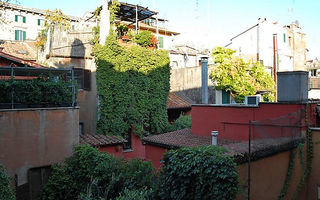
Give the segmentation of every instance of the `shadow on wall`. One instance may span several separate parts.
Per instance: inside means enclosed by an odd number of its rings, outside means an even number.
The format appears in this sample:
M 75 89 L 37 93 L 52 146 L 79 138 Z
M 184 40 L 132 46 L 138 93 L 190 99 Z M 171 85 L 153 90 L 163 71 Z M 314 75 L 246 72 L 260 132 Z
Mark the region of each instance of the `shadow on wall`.
M 178 91 L 174 91 L 180 96 L 185 96 L 191 100 L 190 104 L 201 104 L 201 87 L 197 87 L 199 88 L 194 88 Z M 215 104 L 215 91 L 213 87 L 214 86 L 208 86 L 208 104 Z
M 70 54 L 65 58 L 54 63 L 54 65 L 58 67 L 59 68 L 63 68 L 73 66 L 76 68 L 84 68 L 85 56 L 86 49 L 83 43 L 80 39 L 76 38 L 72 43 L 71 46 Z

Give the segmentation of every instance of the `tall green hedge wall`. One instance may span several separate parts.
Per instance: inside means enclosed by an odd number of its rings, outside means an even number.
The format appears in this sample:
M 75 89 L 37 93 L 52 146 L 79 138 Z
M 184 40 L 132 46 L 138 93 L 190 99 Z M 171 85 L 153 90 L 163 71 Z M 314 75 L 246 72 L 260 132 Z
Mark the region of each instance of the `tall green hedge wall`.
M 169 82 L 170 78 L 169 56 L 167 51 L 161 50 L 153 50 L 135 45 L 128 48 L 120 46 L 116 40 L 114 35 L 110 34 L 104 46 L 96 45 L 95 50 L 95 57 L 97 65 L 97 86 L 100 103 L 100 118 L 97 125 L 98 134 L 108 134 L 126 136 L 130 128 L 134 126 L 134 134 L 141 136 L 150 133 L 159 133 L 163 131 L 168 124 L 166 106 L 168 93 L 170 88 Z

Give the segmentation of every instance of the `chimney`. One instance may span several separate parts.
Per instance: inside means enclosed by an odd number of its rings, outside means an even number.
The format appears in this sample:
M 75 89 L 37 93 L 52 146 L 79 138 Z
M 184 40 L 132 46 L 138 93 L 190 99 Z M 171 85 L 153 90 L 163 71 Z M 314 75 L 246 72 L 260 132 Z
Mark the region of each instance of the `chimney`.
M 212 144 L 213 146 L 217 146 L 217 144 L 218 140 L 217 142 L 218 131 L 211 131 L 212 140 Z
M 208 57 L 206 56 L 202 57 L 201 58 L 201 78 L 202 88 L 201 87 L 202 102 L 200 103 L 204 104 L 208 104 Z
M 106 40 L 106 38 L 109 34 L 110 28 L 110 13 L 108 9 L 108 1 L 106 0 L 102 0 L 102 4 L 101 17 L 100 23 L 99 42 L 101 45 L 104 45 Z

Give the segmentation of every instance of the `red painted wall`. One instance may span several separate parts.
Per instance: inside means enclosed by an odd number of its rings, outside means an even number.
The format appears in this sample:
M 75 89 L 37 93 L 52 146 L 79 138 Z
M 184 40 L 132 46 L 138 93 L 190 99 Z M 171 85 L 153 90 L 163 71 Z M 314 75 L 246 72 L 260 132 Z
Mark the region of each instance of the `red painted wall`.
M 132 150 L 125 150 L 123 153 L 123 157 L 126 159 L 139 158 L 144 159 L 145 157 L 145 146 L 142 144 L 141 139 L 132 132 L 131 134 L 132 144 Z
M 159 169 L 163 165 L 160 162 L 162 159 L 163 154 L 168 151 L 166 148 L 164 148 L 147 144 L 145 146 L 145 156 L 146 160 L 151 161 L 152 164 L 154 168 Z
M 111 146 L 99 147 L 99 151 L 104 152 L 106 152 L 115 156 L 116 157 L 122 157 L 123 153 L 123 146 L 121 145 L 113 145 L 115 146 Z
M 260 126 L 255 126 L 252 130 L 252 136 L 255 140 L 257 138 L 270 137 L 289 136 L 292 132 L 292 127 L 288 128 L 288 127 L 279 128 L 279 126 L 270 126 L 271 124 L 276 125 L 298 125 L 305 126 L 305 104 L 290 104 L 268 103 L 260 103 L 259 107 L 219 106 L 214 105 L 198 106 L 192 106 L 192 133 L 199 135 L 210 135 L 213 130 L 219 131 L 218 138 L 223 138 L 237 140 L 248 140 L 249 125 L 249 121 L 259 121 Z M 310 125 L 315 125 L 316 121 L 316 104 L 309 104 L 309 117 Z M 304 128 L 295 127 L 294 130 L 298 135 Z

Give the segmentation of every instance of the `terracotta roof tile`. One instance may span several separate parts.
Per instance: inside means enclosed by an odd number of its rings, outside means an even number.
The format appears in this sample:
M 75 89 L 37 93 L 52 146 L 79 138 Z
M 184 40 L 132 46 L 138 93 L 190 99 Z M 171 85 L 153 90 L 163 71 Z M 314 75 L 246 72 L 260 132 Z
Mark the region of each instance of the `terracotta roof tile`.
M 122 144 L 128 141 L 125 141 L 127 140 L 115 136 L 101 135 L 91 135 L 85 134 L 87 135 L 80 135 L 80 144 L 88 144 L 94 147 L 98 147 L 107 146 L 111 145 Z
M 0 48 L 3 48 L 2 52 L 16 57 L 27 61 L 35 61 L 37 58 L 37 48 L 35 44 L 35 42 L 31 41 L 22 42 L 10 41 L 6 41 L 8 42 L 0 43 Z
M 209 136 L 203 136 L 195 135 L 191 133 L 191 129 L 187 128 L 185 129 L 179 130 L 167 133 L 145 137 L 142 140 L 144 143 L 162 147 L 172 149 L 183 147 L 192 147 L 206 145 L 211 145 L 211 137 Z M 230 144 L 233 141 L 220 139 L 219 141 L 218 139 L 218 145 Z
M 191 104 L 186 100 L 176 94 L 171 92 L 172 93 L 169 93 L 167 100 L 167 107 L 168 109 L 185 108 L 191 108 Z
M 6 53 L 0 51 L 0 57 L 10 60 L 10 61 L 15 62 L 14 65 L 15 66 L 17 66 L 16 63 L 21 63 L 19 64 L 30 66 L 28 67 L 43 68 L 48 68 L 44 66 L 32 61 L 22 59 Z

